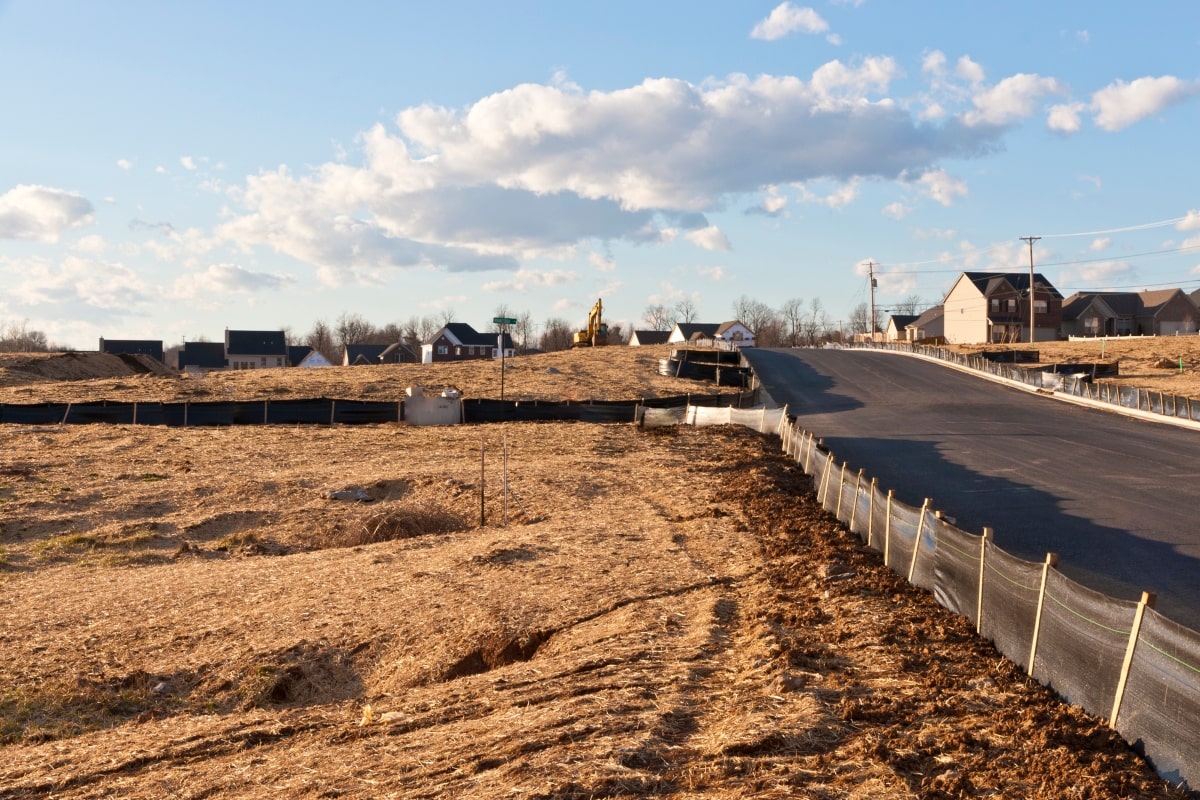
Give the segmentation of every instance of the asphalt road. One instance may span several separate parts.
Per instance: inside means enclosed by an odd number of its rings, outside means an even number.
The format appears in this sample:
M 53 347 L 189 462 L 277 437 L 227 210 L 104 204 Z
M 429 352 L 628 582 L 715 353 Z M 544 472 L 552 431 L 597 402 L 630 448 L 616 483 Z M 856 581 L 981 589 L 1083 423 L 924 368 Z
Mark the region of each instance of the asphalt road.
M 995 383 L 929 361 L 892 353 L 850 350 L 744 350 L 765 390 L 833 451 L 837 460 L 878 479 L 880 489 L 895 489 L 897 499 L 918 508 L 927 496 L 963 530 L 979 534 L 985 525 L 994 529 L 996 545 L 1013 555 L 1040 563 L 1049 551 L 1059 554 L 1059 569 L 1074 580 L 1113 597 L 1136 600 L 1144 589 L 1158 594 L 1157 610 L 1176 621 L 1200 631 L 1200 432 L 1080 407 Z

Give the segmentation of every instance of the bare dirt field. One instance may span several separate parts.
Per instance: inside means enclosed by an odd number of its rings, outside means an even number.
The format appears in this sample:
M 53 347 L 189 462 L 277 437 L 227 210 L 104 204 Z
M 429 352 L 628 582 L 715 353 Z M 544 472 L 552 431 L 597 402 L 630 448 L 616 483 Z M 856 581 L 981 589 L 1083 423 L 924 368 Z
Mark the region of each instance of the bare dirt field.
M 957 345 L 952 348 L 962 352 L 980 352 L 986 350 L 1038 350 L 1040 363 L 1118 363 L 1119 377 L 1111 380 L 1118 383 L 1186 397 L 1200 398 L 1200 335 L 1171 337 L 1121 337 L 1084 341 L 1041 342 L 1007 345 Z
M 115 356 L 96 353 L 61 354 L 0 354 L 0 403 L 77 402 L 105 400 L 151 402 L 309 398 L 400 400 L 408 386 L 455 387 L 468 397 L 501 398 L 501 363 L 489 360 L 448 364 L 331 367 L 310 369 L 225 371 L 199 376 L 183 376 L 164 369 L 141 373 Z M 695 393 L 716 393 L 715 382 L 698 380 L 681 380 L 657 374 L 659 360 L 671 354 L 670 346 L 611 347 L 598 350 L 582 349 L 504 359 L 503 396 L 509 399 L 544 399 L 582 401 L 590 399 L 632 399 Z
M 977 798 L 1181 798 L 1101 722 L 1063 704 L 973 634 L 971 626 L 898 578 L 815 504 L 809 480 L 779 452 L 778 439 L 734 427 L 642 430 L 632 425 L 509 424 L 428 429 L 399 426 L 186 428 L 115 426 L 0 426 L 0 766 L 0 798 L 381 798 Z M 616 349 L 541 359 L 521 379 L 565 377 L 576 395 L 628 397 L 632 390 L 679 394 L 689 387 L 645 371 L 612 389 L 593 376 L 624 370 Z M 219 378 L 222 387 L 259 393 L 296 370 Z M 420 380 L 495 396 L 462 376 L 429 371 Z M 315 393 L 345 396 L 342 384 Z

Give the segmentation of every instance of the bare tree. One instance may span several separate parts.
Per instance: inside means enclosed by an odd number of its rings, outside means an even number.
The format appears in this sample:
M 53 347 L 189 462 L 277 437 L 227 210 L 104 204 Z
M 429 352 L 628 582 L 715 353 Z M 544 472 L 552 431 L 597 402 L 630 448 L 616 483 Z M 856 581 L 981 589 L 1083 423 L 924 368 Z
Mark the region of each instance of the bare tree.
M 566 320 L 559 318 L 549 318 L 544 324 L 542 333 L 539 339 L 539 347 L 542 351 L 549 352 L 567 350 L 571 348 L 573 341 L 573 330 L 571 326 Z
M 774 332 L 768 330 L 778 319 L 776 312 L 766 304 L 743 295 L 735 302 L 733 307 L 736 319 L 746 325 L 755 335 L 756 341 L 765 346 L 776 346 L 782 342 L 765 343 L 761 341 L 764 332 L 773 335 L 782 329 L 782 325 Z
M 622 326 L 619 322 L 608 325 L 607 340 L 608 345 L 627 345 L 629 340 Z
M 420 329 L 419 327 L 420 338 L 423 343 L 427 343 L 431 342 L 434 336 L 449 322 L 443 323 L 437 317 L 425 316 L 420 319 Z
M 649 329 L 657 331 L 664 331 L 671 330 L 673 326 L 671 320 L 671 313 L 663 304 L 653 304 L 647 306 L 643 313 L 642 321 L 647 325 Z
M 533 320 L 531 312 L 527 311 L 523 311 L 516 317 L 517 323 L 514 327 L 514 343 L 520 353 L 524 353 L 536 346 L 535 333 L 536 325 Z
M 896 314 L 912 316 L 919 315 L 926 304 L 922 297 L 916 294 L 909 294 L 904 300 L 894 304 L 892 311 Z
M 303 342 L 326 358 L 332 364 L 340 363 L 337 353 L 338 349 L 334 341 L 332 329 L 324 320 L 317 320 L 308 334 L 304 337 Z
M 870 310 L 868 304 L 864 302 L 854 307 L 850 313 L 849 320 L 849 327 L 852 334 L 865 334 L 872 330 L 872 324 L 870 318 Z
M 698 315 L 698 311 L 693 300 L 685 297 L 676 302 L 672 310 L 675 323 L 694 323 Z
M 820 338 L 826 334 L 829 324 L 829 318 L 819 298 L 811 298 L 809 305 L 809 309 L 804 318 L 803 329 L 807 342 L 811 346 L 815 346 Z
M 344 312 L 338 319 L 334 330 L 335 340 L 339 349 L 351 344 L 367 343 L 370 339 L 375 330 L 371 323 L 360 315 L 353 313 Z
M 787 332 L 786 343 L 790 346 L 797 346 L 801 340 L 804 315 L 804 304 L 801 298 L 793 298 L 785 302 L 780 309 L 780 314 L 787 326 Z
M 456 312 L 452 307 L 448 307 L 439 311 L 439 318 L 441 322 L 439 328 L 450 324 L 455 321 Z
M 28 320 L 23 320 L 19 322 L 13 321 L 0 325 L 0 352 L 45 352 L 53 349 L 44 332 L 30 328 Z

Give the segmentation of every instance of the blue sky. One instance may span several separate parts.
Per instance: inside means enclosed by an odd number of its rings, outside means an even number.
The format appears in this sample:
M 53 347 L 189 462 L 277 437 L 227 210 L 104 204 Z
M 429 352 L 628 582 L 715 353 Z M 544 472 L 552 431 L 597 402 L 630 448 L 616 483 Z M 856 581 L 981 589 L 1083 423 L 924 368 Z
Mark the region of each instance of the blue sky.
M 819 299 L 834 321 L 868 298 L 866 262 L 875 264 L 879 308 L 915 295 L 936 304 L 961 270 L 1028 270 L 1025 236 L 1036 236 L 1035 265 L 1065 294 L 1085 289 L 1200 288 L 1200 8 L 1194 2 L 1102 3 L 822 2 L 818 3 L 596 2 L 321 3 L 313 2 L 0 2 L 0 292 L 0 322 L 26 321 L 58 343 L 93 349 L 98 338 L 220 339 L 225 328 L 288 328 L 300 336 L 317 320 L 357 313 L 377 325 L 453 311 L 455 319 L 485 329 L 498 308 L 582 325 L 595 298 L 603 297 L 608 319 L 637 327 L 647 305 L 691 301 L 703 322 L 728 320 L 741 296 L 778 308 L 786 301 Z

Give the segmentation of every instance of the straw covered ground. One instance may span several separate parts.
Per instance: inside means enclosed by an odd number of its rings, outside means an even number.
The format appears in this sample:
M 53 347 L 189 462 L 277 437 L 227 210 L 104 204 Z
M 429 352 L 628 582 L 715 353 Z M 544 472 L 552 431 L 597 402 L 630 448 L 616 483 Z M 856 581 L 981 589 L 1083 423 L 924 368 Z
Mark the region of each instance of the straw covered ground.
M 974 635 L 970 626 L 897 578 L 814 503 L 810 482 L 779 451 L 778 439 L 735 427 L 642 430 L 632 425 L 509 424 L 428 429 L 399 426 L 186 428 L 115 426 L 0 426 L 0 782 L 0 798 L 326 798 L 739 798 L 1178 797 L 1105 725 L 1058 701 Z M 559 373 L 602 366 L 560 361 Z M 578 392 L 601 391 L 580 378 Z

